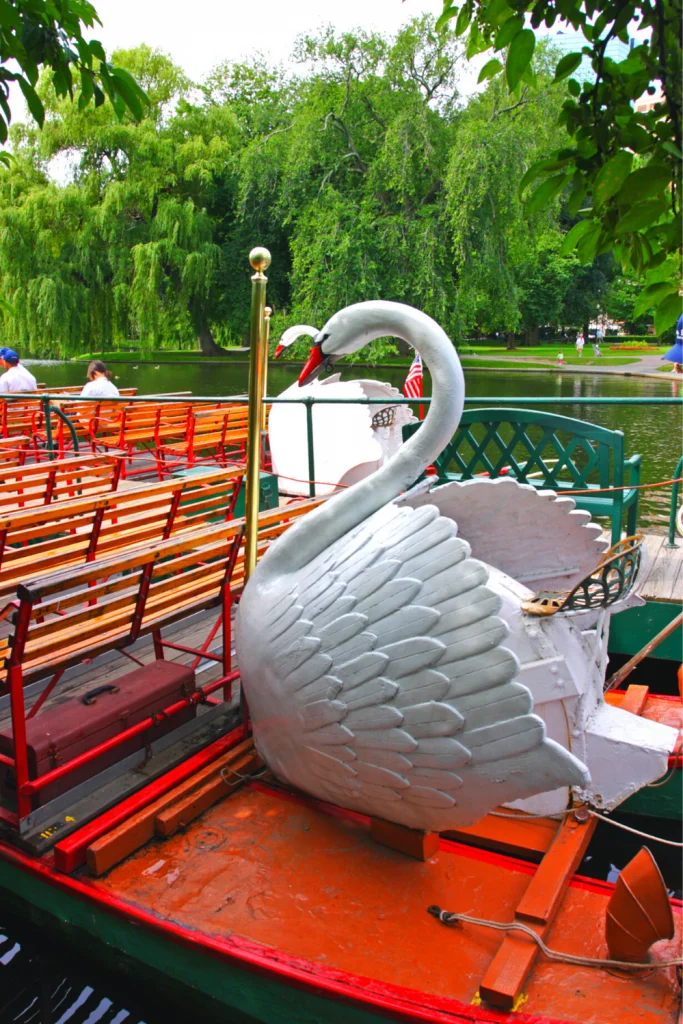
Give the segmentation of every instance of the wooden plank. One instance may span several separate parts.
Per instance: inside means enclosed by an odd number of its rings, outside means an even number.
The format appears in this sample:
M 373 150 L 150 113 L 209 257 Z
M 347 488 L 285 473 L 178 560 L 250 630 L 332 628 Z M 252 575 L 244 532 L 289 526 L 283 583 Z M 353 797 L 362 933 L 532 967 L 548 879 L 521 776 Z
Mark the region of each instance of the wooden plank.
M 621 709 L 636 715 L 641 714 L 649 695 L 649 687 L 646 685 L 634 684 L 630 684 L 627 689 L 619 705 Z
M 196 788 L 186 796 L 166 807 L 156 815 L 154 823 L 155 834 L 162 837 L 169 837 L 180 829 L 185 828 L 196 818 L 247 781 L 249 776 L 264 766 L 257 752 L 253 751 L 215 771 L 204 784 Z
M 505 815 L 504 819 L 489 813 L 475 825 L 453 830 L 443 833 L 444 837 L 483 849 L 487 849 L 507 855 L 540 861 L 547 852 L 556 837 L 559 826 L 557 821 L 549 818 L 531 818 L 523 812 L 516 812 L 508 808 L 498 808 Z
M 99 876 L 153 838 L 155 834 L 155 822 L 158 815 L 167 807 L 181 800 L 199 788 L 208 779 L 217 774 L 220 779 L 220 770 L 244 759 L 244 754 L 254 746 L 250 737 L 237 746 L 195 773 L 175 787 L 127 818 L 119 825 L 98 838 L 87 847 L 85 856 L 88 869 L 92 875 Z
M 646 534 L 644 537 L 644 546 L 647 553 L 647 557 L 648 563 L 642 580 L 639 586 L 639 592 L 644 598 L 648 589 L 648 584 L 649 578 L 653 570 L 659 552 L 664 542 L 664 535 Z
M 583 856 L 597 824 L 597 819 L 591 815 L 585 823 L 573 819 L 564 821 L 555 840 L 539 866 L 517 908 L 515 919 L 530 927 L 545 939 L 571 879 Z M 507 934 L 484 976 L 479 989 L 482 999 L 501 1010 L 510 1012 L 522 992 L 522 988 L 538 953 L 538 947 L 532 939 L 518 932 L 512 932 Z
M 674 585 L 680 572 L 681 562 L 681 548 L 666 548 L 663 537 L 655 539 L 662 542 L 658 545 L 655 558 L 644 585 L 640 591 L 641 596 L 648 600 L 671 600 L 673 596 Z M 650 541 L 650 535 L 646 537 L 646 542 Z M 648 543 L 648 553 L 650 550 L 650 543 Z

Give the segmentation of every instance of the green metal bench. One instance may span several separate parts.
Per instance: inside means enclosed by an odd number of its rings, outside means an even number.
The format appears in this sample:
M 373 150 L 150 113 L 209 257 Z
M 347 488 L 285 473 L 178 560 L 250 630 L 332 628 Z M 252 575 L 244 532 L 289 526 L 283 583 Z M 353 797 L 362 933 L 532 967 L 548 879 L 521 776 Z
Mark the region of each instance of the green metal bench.
M 467 480 L 479 475 L 499 476 L 507 475 L 540 489 L 571 492 L 578 508 L 597 516 L 610 517 L 612 525 L 612 545 L 620 540 L 623 515 L 627 513 L 627 535 L 635 534 L 637 526 L 641 455 L 634 455 L 625 460 L 623 433 L 571 418 L 540 411 L 506 408 L 492 409 L 472 409 L 464 412 L 456 434 L 434 463 L 439 483 Z M 419 422 L 403 427 L 404 441 L 420 427 Z M 605 488 L 626 488 L 601 494 Z

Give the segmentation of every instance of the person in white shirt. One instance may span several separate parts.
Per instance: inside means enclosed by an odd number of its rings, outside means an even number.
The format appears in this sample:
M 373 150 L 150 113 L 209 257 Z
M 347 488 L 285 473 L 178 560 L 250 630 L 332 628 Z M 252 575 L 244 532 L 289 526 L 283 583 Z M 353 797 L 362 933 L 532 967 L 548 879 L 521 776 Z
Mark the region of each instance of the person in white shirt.
M 0 351 L 0 363 L 7 371 L 0 376 L 0 393 L 12 393 L 31 392 L 37 390 L 37 380 L 20 362 L 19 357 L 14 350 L 2 347 Z
M 107 370 L 105 364 L 99 360 L 94 360 L 88 365 L 87 374 L 88 381 L 82 390 L 81 397 L 98 398 L 110 398 L 119 396 L 119 390 L 113 383 L 111 379 L 111 372 Z

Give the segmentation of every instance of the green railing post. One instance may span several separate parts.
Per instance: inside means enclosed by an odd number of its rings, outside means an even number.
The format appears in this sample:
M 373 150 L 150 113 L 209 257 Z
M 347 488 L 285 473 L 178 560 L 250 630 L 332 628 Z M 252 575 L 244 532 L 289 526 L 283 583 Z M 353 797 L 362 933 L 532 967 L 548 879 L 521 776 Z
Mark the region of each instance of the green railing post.
M 670 509 L 670 513 L 668 537 L 668 541 L 665 547 L 670 548 L 677 548 L 680 546 L 674 541 L 676 530 L 676 521 L 678 497 L 680 485 L 679 481 L 683 472 L 683 458 L 682 456 L 677 465 L 674 475 L 674 482 L 672 486 Z
M 306 410 L 307 432 L 308 465 L 309 487 L 309 497 L 315 497 L 315 474 L 314 451 L 312 408 L 315 399 L 311 396 L 305 397 Z
M 72 422 L 62 411 L 59 407 L 50 405 L 48 408 L 50 412 L 54 412 L 61 420 L 67 424 L 71 435 L 74 453 L 78 453 L 79 449 L 79 444 L 77 434 L 74 426 Z
M 51 409 L 49 396 L 45 396 L 40 399 L 43 408 L 43 412 L 45 420 L 45 428 L 47 448 L 50 461 L 55 459 L 54 452 L 52 430 L 50 414 Z

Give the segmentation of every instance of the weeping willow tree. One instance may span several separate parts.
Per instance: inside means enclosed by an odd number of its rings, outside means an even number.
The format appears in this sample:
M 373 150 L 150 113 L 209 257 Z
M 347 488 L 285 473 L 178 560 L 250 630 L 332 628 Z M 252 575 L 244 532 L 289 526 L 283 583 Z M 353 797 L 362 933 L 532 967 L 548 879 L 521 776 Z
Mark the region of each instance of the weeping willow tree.
M 1 335 L 34 352 L 62 355 L 80 350 L 105 350 L 112 345 L 135 341 L 144 351 L 163 345 L 178 347 L 199 345 L 207 355 L 220 351 L 211 329 L 221 249 L 213 241 L 215 223 L 207 210 L 217 174 L 224 174 L 232 153 L 228 137 L 235 132 L 233 115 L 196 118 L 196 111 L 183 100 L 192 85 L 168 58 L 143 47 L 115 55 L 149 91 L 150 104 L 140 124 L 103 107 L 82 111 L 50 95 L 47 82 L 41 84 L 47 115 L 42 133 L 20 125 L 13 130 L 17 157 L 0 178 L 0 287 L 12 307 L 0 329 Z M 54 166 L 72 179 L 65 186 L 49 178 Z

